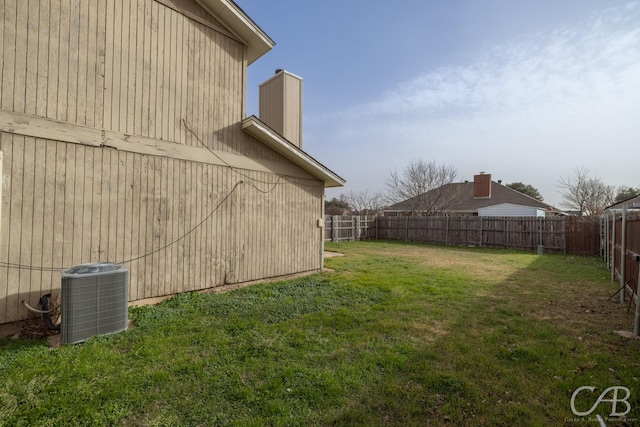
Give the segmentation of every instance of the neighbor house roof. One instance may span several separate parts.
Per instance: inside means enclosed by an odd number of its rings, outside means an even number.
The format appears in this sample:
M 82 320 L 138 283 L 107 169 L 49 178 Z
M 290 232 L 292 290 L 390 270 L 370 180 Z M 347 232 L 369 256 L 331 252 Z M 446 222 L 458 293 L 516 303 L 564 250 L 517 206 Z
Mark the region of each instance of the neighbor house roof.
M 250 116 L 242 121 L 242 129 L 246 132 L 276 151 L 300 167 L 321 180 L 325 182 L 325 187 L 339 187 L 344 185 L 346 181 L 323 165 L 305 152 L 283 137 L 255 116 Z
M 247 56 L 248 64 L 252 63 L 274 47 L 275 43 L 245 12 L 231 0 L 196 0 L 204 9 L 227 26 L 231 32 L 247 45 Z
M 456 199 L 444 209 L 447 212 L 470 213 L 476 213 L 478 209 L 495 205 L 506 203 L 536 207 L 551 211 L 553 207 L 532 197 L 519 192 L 494 181 L 491 181 L 491 197 L 474 198 L 474 182 L 452 183 L 440 187 L 437 191 L 444 191 L 450 194 L 456 194 Z M 416 199 L 422 197 L 426 196 L 423 194 L 388 207 L 384 211 L 411 211 L 416 204 Z
M 640 194 L 637 195 L 607 207 L 606 210 L 613 209 L 622 209 L 625 205 L 628 209 L 633 208 L 639 208 L 640 206 Z

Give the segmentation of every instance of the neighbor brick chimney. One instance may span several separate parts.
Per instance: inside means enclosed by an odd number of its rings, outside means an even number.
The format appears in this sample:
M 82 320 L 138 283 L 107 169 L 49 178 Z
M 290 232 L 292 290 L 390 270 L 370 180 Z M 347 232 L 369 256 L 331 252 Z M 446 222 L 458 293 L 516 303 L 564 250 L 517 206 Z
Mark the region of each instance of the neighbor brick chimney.
M 473 198 L 491 198 L 491 174 L 486 174 L 482 171 L 479 175 L 475 175 L 474 177 Z

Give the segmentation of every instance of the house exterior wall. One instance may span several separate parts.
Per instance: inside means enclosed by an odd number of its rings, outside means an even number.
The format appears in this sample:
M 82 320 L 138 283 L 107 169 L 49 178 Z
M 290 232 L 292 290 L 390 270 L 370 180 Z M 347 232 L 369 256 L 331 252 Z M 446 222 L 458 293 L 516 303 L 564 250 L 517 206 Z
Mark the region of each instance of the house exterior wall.
M 245 113 L 246 47 L 193 2 L 140 0 L 134 1 L 5 0 L 1 9 L 0 48 L 0 148 L 2 163 L 0 218 L 0 324 L 30 316 L 19 301 L 24 300 L 35 306 L 42 293 L 59 293 L 61 270 L 82 263 L 104 261 L 125 263 L 130 271 L 130 300 L 243 283 L 248 281 L 320 269 L 322 236 L 316 220 L 322 217 L 324 184 L 242 131 L 240 122 Z
M 534 207 L 505 203 L 478 209 L 478 216 L 489 217 L 528 217 L 532 216 L 537 217 L 545 217 L 545 211 Z

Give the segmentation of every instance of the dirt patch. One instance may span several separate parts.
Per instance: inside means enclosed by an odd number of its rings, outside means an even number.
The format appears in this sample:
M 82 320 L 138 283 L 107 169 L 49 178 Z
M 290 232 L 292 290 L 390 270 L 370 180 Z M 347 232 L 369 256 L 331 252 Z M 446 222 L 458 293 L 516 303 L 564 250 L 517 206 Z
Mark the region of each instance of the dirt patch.
M 330 258 L 335 257 L 344 256 L 344 254 L 336 252 L 326 251 L 323 252 L 323 257 L 326 258 Z
M 40 317 L 36 317 L 0 325 L 0 338 L 12 337 L 15 339 L 47 339 L 50 337 L 59 335 L 59 331 L 48 329 L 44 320 Z
M 4 338 L 10 336 L 15 336 L 15 335 L 20 333 L 21 331 L 21 321 L 17 322 L 15 322 L 4 324 L 0 324 L 0 338 Z
M 134 301 L 132 301 L 128 303 L 128 307 L 138 307 L 150 305 L 155 305 L 163 301 L 174 297 L 175 295 L 176 294 L 171 294 L 169 295 L 165 295 L 165 296 L 142 299 Z

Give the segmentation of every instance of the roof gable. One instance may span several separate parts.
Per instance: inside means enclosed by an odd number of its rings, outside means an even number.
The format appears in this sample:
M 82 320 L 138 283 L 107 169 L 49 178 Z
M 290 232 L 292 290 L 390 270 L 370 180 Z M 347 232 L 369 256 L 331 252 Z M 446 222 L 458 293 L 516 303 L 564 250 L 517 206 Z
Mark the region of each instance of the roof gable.
M 247 45 L 247 59 L 249 65 L 273 48 L 275 43 L 245 12 L 231 0 L 196 0 L 205 10 L 218 20 L 226 25 L 231 32 L 243 42 Z
M 621 209 L 625 206 L 628 208 L 635 208 L 637 204 L 638 206 L 636 207 L 640 207 L 640 194 L 637 195 L 607 207 L 606 210 L 613 209 Z

